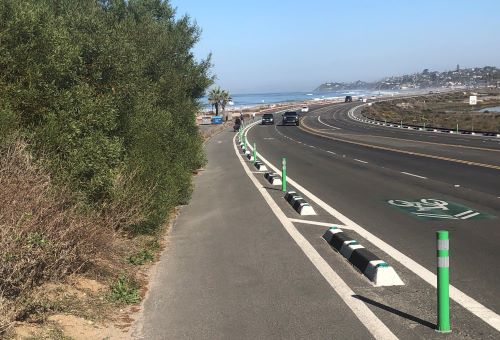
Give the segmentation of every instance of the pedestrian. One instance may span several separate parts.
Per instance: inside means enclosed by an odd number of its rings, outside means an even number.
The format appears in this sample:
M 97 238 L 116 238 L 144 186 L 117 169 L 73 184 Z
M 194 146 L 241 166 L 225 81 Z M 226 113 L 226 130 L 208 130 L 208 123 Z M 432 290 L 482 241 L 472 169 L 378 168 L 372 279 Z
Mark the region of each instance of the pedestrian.
M 240 118 L 242 123 L 244 123 L 244 118 L 243 113 L 240 113 Z
M 252 121 L 255 121 L 255 115 L 256 115 L 254 111 L 252 114 Z

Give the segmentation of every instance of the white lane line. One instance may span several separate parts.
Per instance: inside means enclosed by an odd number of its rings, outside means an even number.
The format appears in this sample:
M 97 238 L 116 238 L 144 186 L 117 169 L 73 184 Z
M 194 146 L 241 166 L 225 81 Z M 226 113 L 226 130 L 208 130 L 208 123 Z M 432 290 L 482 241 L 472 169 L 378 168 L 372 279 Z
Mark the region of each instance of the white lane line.
M 326 151 L 326 152 L 331 154 L 336 155 L 336 153 L 332 151 Z
M 360 226 L 316 196 L 288 176 L 287 181 L 304 195 L 344 224 L 351 226 L 354 231 L 374 245 L 386 253 L 429 284 L 433 287 L 437 288 L 437 276 L 429 270 L 395 248 L 376 236 Z M 453 286 L 450 284 L 450 297 L 463 307 L 498 331 L 500 331 L 500 316 L 496 313 Z M 261 155 L 257 152 L 259 159 L 266 164 L 277 173 L 282 172 Z M 245 136 L 249 133 L 247 129 Z
M 361 160 L 357 159 L 353 159 L 356 161 L 362 163 L 367 164 L 368 162 Z
M 340 128 L 338 127 L 333 126 L 325 123 L 321 120 L 320 116 L 318 116 L 318 122 L 324 125 L 334 129 L 340 130 Z
M 264 187 L 260 183 L 255 176 L 252 175 L 244 159 L 239 153 L 235 143 L 236 135 L 233 139 L 233 144 L 235 152 L 246 173 L 259 191 L 285 229 L 320 273 L 360 321 L 364 325 L 374 338 L 383 340 L 388 339 L 398 339 L 390 330 L 368 307 L 364 302 L 354 297 L 355 293 L 330 266 L 315 249 L 295 227 L 291 221 L 286 216 Z
M 328 227 L 336 226 L 341 228 L 344 229 L 353 229 L 350 227 L 345 225 L 333 223 L 324 222 L 305 220 L 301 219 L 289 218 L 290 221 L 296 223 L 307 224 L 323 226 Z
M 403 174 L 419 178 L 424 179 L 429 179 L 426 177 L 422 176 L 406 172 L 400 172 Z
M 437 218 L 448 219 L 459 219 L 455 217 L 450 215 L 435 214 L 427 213 L 418 213 L 414 212 L 413 214 L 418 215 L 416 216 L 427 217 Z
M 463 215 L 467 215 L 467 214 L 475 212 L 472 210 L 467 210 L 467 211 L 454 215 L 455 217 L 459 217 Z
M 473 213 L 469 215 L 461 217 L 461 219 L 467 219 L 475 216 L 481 214 L 477 212 L 476 212 L 474 213 Z

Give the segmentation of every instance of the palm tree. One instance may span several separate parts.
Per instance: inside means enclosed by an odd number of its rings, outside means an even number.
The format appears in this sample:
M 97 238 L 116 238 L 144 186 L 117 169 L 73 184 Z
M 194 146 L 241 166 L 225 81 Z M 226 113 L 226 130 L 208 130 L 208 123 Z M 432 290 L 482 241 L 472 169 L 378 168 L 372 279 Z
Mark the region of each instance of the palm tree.
M 218 88 L 214 88 L 209 92 L 208 96 L 208 100 L 211 105 L 212 105 L 212 110 L 215 105 L 216 112 L 216 116 L 217 114 L 218 116 L 219 106 L 221 103 L 221 96 L 223 91 L 219 88 L 221 87 L 216 87 Z
M 217 117 L 219 114 L 219 109 L 220 107 L 224 113 L 226 105 L 232 100 L 232 99 L 228 91 L 224 90 L 223 91 L 220 87 L 216 87 L 211 90 L 208 95 L 208 100 L 211 105 L 212 105 L 212 110 L 215 105 L 215 108 Z
M 232 101 L 232 98 L 229 92 L 225 90 L 222 90 L 220 99 L 220 105 L 224 114 L 224 119 L 227 120 L 225 109 L 226 105 L 231 101 Z

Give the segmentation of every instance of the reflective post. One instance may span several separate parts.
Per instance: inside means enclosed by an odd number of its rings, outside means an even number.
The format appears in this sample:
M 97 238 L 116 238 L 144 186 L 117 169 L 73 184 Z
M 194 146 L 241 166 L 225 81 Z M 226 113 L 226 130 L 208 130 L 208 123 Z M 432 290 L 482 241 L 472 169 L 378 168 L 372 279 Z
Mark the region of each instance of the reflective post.
M 253 148 L 253 161 L 256 162 L 257 162 L 257 154 L 256 147 L 256 143 L 254 143 Z
M 437 282 L 438 322 L 437 331 L 445 333 L 451 332 L 449 298 L 449 236 L 448 231 L 443 230 L 441 231 L 437 231 Z
M 286 158 L 282 158 L 282 192 L 286 192 L 286 188 L 287 184 L 286 179 Z

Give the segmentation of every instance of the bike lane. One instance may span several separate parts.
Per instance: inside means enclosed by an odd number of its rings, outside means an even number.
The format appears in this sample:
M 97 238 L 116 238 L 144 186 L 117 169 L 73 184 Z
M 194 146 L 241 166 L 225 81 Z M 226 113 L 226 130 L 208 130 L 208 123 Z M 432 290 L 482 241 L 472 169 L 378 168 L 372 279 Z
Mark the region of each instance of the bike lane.
M 156 269 L 143 305 L 143 311 L 134 327 L 133 337 L 140 339 L 323 339 L 331 338 L 370 339 L 372 335 L 351 309 L 338 295 L 286 231 L 243 170 L 235 152 L 232 138 L 235 134 L 227 129 L 206 144 L 208 167 L 195 178 L 195 189 L 190 203 L 183 208 L 169 235 L 169 242 Z
M 491 207 L 499 206 L 491 198 L 465 188 L 457 188 L 429 179 L 414 178 L 388 169 L 358 162 L 356 154 L 327 153 L 305 138 L 301 139 L 297 135 L 303 135 L 299 130 L 277 127 L 285 136 L 267 128 L 256 128 L 249 133 L 250 140 L 258 142 L 260 152 L 269 160 L 278 165 L 282 156 L 287 156 L 289 174 L 314 193 L 367 229 L 433 272 L 436 266 L 436 251 L 435 230 L 450 229 L 452 283 L 482 303 L 495 311 L 499 310 L 498 289 L 497 243 L 498 237 L 497 219 L 483 218 L 483 213 L 499 211 Z M 422 202 L 445 202 L 452 208 L 453 218 L 433 218 L 424 219 L 420 216 L 408 214 L 388 203 L 392 201 Z M 439 204 L 433 214 L 444 215 Z M 336 152 L 335 143 L 330 143 L 328 151 Z M 460 218 L 473 215 L 477 212 L 481 214 L 466 219 Z M 287 138 L 292 135 L 294 140 Z

